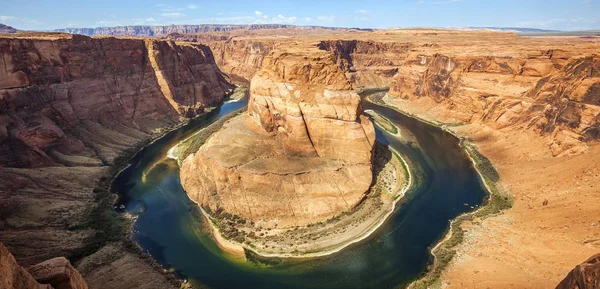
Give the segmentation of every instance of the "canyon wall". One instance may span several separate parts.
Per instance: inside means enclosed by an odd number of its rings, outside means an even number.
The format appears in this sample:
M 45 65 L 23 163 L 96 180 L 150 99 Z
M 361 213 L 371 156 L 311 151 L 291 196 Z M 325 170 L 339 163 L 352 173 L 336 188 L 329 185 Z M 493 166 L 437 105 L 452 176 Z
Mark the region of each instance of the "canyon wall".
M 236 117 L 208 140 L 199 151 L 187 158 L 182 164 L 181 175 L 182 184 L 191 199 L 213 212 L 225 211 L 268 227 L 282 227 L 299 226 L 322 221 L 348 211 L 358 204 L 367 192 L 372 181 L 371 162 L 375 134 L 373 125 L 367 116 L 363 116 L 359 98 L 341 69 L 337 66 L 331 53 L 317 49 L 313 46 L 279 48 L 264 59 L 261 70 L 251 80 L 248 114 Z
M 231 87 L 215 65 L 209 48 L 201 45 L 178 45 L 172 42 L 133 40 L 110 38 L 97 39 L 75 35 L 71 37 L 48 40 L 9 38 L 0 39 L 0 51 L 3 60 L 0 72 L 0 94 L 2 98 L 0 118 L 0 138 L 4 141 L 0 147 L 0 165 L 7 167 L 41 167 L 62 164 L 68 165 L 75 161 L 71 156 L 80 155 L 99 159 L 104 163 L 110 163 L 121 149 L 137 139 L 146 137 L 157 129 L 169 126 L 179 122 L 181 116 L 192 116 L 203 111 L 205 107 L 217 105 Z
M 264 58 L 276 47 L 277 41 L 273 40 L 263 40 L 241 39 L 233 37 L 223 41 L 210 41 L 206 44 L 209 45 L 215 56 L 215 60 L 221 70 L 229 75 L 233 80 L 235 76 L 239 76 L 248 82 L 262 66 Z
M 188 117 L 201 113 L 206 108 L 220 103 L 232 87 L 216 65 L 210 49 L 203 45 L 137 39 L 93 38 L 78 35 L 26 33 L 0 37 L 0 239 L 10 248 L 20 263 L 26 266 L 57 256 L 70 256 L 105 237 L 111 232 L 100 232 L 90 228 L 89 216 L 106 189 L 97 187 L 100 180 L 106 184 L 113 172 L 111 166 L 123 153 L 131 154 L 135 148 Z M 171 286 L 164 277 L 136 256 L 123 250 L 97 260 L 92 269 L 85 269 L 85 276 L 103 276 L 102 263 L 108 260 L 115 266 L 121 264 L 123 269 L 111 275 L 129 274 L 128 282 L 113 283 L 115 288 L 128 288 L 145 285 L 149 288 L 167 288 Z M 89 285 L 93 288 L 102 285 L 106 280 L 99 277 Z M 110 217 L 102 215 L 94 218 L 103 218 L 101 222 L 110 222 Z
M 599 70 L 600 60 L 591 41 L 588 45 L 584 40 L 577 48 L 569 48 L 563 44 L 552 45 L 550 40 L 525 39 L 506 33 L 472 32 L 460 34 L 454 31 L 406 31 L 395 34 L 390 32 L 379 37 L 385 39 L 381 41 L 365 40 L 324 40 L 315 45 L 321 49 L 333 52 L 336 56 L 338 65 L 343 69 L 356 87 L 390 87 L 390 94 L 425 111 L 433 117 L 447 122 L 462 123 L 481 122 L 493 129 L 508 130 L 532 129 L 548 140 L 548 146 L 554 155 L 579 153 L 587 148 L 586 142 L 599 140 L 600 103 L 598 99 L 600 84 Z M 493 52 L 487 47 L 494 47 Z
M 597 141 L 600 137 L 600 71 L 600 57 L 595 55 L 571 58 L 558 51 L 541 51 L 536 55 L 529 55 L 526 59 L 510 57 L 482 57 L 435 55 L 420 55 L 409 58 L 406 65 L 401 68 L 392 85 L 390 93 L 408 101 L 422 102 L 424 106 L 431 106 L 432 110 L 450 117 L 455 121 L 467 123 L 482 122 L 494 129 L 509 130 L 530 129 L 550 138 L 549 145 L 554 155 L 578 153 L 587 148 L 584 142 Z
M 600 253 L 591 257 L 587 260 L 581 264 L 577 265 L 558 285 L 555 289 L 575 289 L 600 288 Z
M 2 243 L 0 243 L 0 280 L 0 288 L 5 289 L 87 289 L 88 285 L 77 270 L 63 257 L 58 257 L 32 266 L 26 269 L 20 266 L 16 261 L 14 257 Z

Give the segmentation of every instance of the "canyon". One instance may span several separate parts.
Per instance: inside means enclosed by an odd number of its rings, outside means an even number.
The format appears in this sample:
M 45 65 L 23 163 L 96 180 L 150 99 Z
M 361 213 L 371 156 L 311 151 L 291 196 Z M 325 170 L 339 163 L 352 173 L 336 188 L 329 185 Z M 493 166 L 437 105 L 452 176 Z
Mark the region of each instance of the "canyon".
M 509 33 L 424 30 L 381 31 L 348 35 L 316 36 L 310 35 L 277 39 L 277 46 L 288 45 L 281 43 L 310 44 L 335 53 L 338 64 L 345 72 L 355 88 L 390 87 L 390 92 L 384 99 L 388 105 L 448 129 L 475 147 L 489 159 L 498 172 L 498 188 L 514 200 L 514 205 L 504 213 L 467 222 L 461 225 L 460 232 L 464 233 L 464 243 L 455 247 L 456 256 L 441 276 L 441 283 L 450 288 L 507 288 L 514 286 L 525 288 L 555 287 L 573 267 L 598 251 L 597 190 L 600 180 L 595 159 L 598 150 L 597 133 L 599 116 L 598 89 L 598 38 L 574 37 L 522 37 Z M 251 78 L 272 49 L 276 37 L 256 35 L 204 42 L 212 48 L 224 72 L 239 73 L 235 67 L 245 67 L 242 73 Z M 233 57 L 234 46 L 245 53 Z
M 204 37 L 170 34 L 188 31 L 138 32 L 145 36 L 158 35 L 165 39 L 132 39 L 45 33 L 1 34 L 0 103 L 0 237 L 22 265 L 29 266 L 57 256 L 71 256 L 101 234 L 85 218 L 104 196 L 99 184 L 111 177 L 122 156 L 181 122 L 219 104 L 236 83 L 250 85 L 249 111 L 230 120 L 196 153 L 183 160 L 181 178 L 190 198 L 212 212 L 221 209 L 257 223 L 264 219 L 266 229 L 300 226 L 330 218 L 357 206 L 372 182 L 371 166 L 374 135 L 372 122 L 364 116 L 356 90 L 387 87 L 390 91 L 380 100 L 386 105 L 447 129 L 487 157 L 498 173 L 495 183 L 500 193 L 515 200 L 510 209 L 460 224 L 463 241 L 451 248 L 455 256 L 441 274 L 438 285 L 448 288 L 553 288 L 573 269 L 600 250 L 598 219 L 600 175 L 596 157 L 600 149 L 600 43 L 598 38 L 562 37 L 520 37 L 514 34 L 479 31 L 427 30 L 333 31 L 319 35 L 281 27 L 281 36 L 253 31 L 249 34 L 210 28 Z M 104 285 L 110 288 L 165 288 L 172 286 L 164 275 L 118 241 L 112 240 L 83 255 L 75 265 L 92 289 Z M 307 185 L 298 199 L 282 199 L 296 182 L 316 184 L 323 196 Z M 84 33 L 129 35 L 130 29 L 110 31 L 78 31 Z M 342 187 L 323 187 L 330 180 Z M 560 285 L 579 282 L 574 276 Z
M 255 224 L 241 229 L 231 228 L 229 234 L 237 236 L 241 233 L 246 241 L 266 230 L 274 230 L 266 235 L 281 235 L 286 234 L 278 231 L 293 228 L 297 230 L 302 227 L 331 220 L 352 211 L 367 198 L 373 180 L 372 163 L 375 138 L 374 126 L 368 117 L 363 114 L 360 97 L 355 91 L 331 53 L 311 46 L 288 46 L 266 56 L 259 71 L 254 75 L 250 83 L 248 112 L 230 120 L 196 152 L 183 160 L 181 167 L 181 183 L 189 197 L 219 222 L 223 222 L 221 215 L 243 220 L 241 224 Z M 266 247 L 277 248 L 282 252 L 320 252 L 315 247 L 306 245 L 297 247 L 282 246 L 276 241 Z M 329 242 L 346 242 L 344 238 L 337 236 Z M 388 207 L 382 206 L 381 211 L 385 212 Z
M 112 198 L 107 187 L 117 168 L 124 165 L 122 158 L 170 128 L 214 105 L 219 105 L 233 87 L 217 67 L 209 47 L 196 44 L 178 44 L 166 41 L 102 38 L 63 34 L 24 33 L 0 37 L 1 70 L 0 75 L 0 160 L 0 217 L 1 241 L 11 250 L 20 264 L 27 266 L 58 256 L 71 256 L 77 259 L 82 273 L 92 288 L 107 285 L 106 276 L 110 276 L 116 289 L 143 286 L 150 288 L 167 288 L 171 286 L 165 275 L 157 271 L 119 241 L 119 236 L 126 233 L 127 227 L 119 227 L 122 222 L 112 210 Z

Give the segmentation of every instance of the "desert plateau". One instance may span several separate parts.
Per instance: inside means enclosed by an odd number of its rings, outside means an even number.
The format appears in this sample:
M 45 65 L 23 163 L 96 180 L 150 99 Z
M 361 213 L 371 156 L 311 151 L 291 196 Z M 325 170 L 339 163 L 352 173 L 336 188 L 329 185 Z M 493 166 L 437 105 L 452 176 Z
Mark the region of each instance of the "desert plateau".
M 38 3 L 27 13 L 19 3 L 1 3 L 0 34 L 0 289 L 261 288 L 440 288 L 530 288 L 585 289 L 600 288 L 600 34 L 596 0 L 569 3 L 560 0 L 547 9 L 531 10 L 534 0 L 515 13 L 507 2 L 491 1 L 492 12 L 471 1 L 416 1 L 391 4 L 388 12 L 350 2 L 346 8 L 323 2 L 321 16 L 299 16 L 314 11 L 314 3 L 257 1 L 258 10 L 233 0 L 230 13 L 220 12 L 225 3 L 148 3 L 142 8 L 109 0 L 104 7 L 88 1 L 70 5 Z M 547 18 L 555 14 L 576 19 L 511 23 L 507 19 Z M 47 9 L 63 9 L 64 19 L 42 16 Z M 298 17 L 271 12 L 276 8 L 297 10 Z M 106 12 L 111 20 L 88 22 Z M 343 14 L 323 17 L 329 8 Z M 140 18 L 122 18 L 124 10 Z M 471 16 L 487 14 L 488 22 Z

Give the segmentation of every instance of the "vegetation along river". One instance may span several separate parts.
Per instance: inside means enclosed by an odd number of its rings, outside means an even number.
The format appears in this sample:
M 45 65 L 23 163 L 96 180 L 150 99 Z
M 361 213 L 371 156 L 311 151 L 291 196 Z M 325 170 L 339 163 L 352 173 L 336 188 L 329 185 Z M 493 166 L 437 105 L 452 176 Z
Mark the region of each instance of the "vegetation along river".
M 173 268 L 177 275 L 190 281 L 195 288 L 212 288 L 216 289 L 245 288 L 402 288 L 423 274 L 434 259 L 429 251 L 445 234 L 452 219 L 463 213 L 471 211 L 486 201 L 487 193 L 482 182 L 466 152 L 460 146 L 457 138 L 441 129 L 404 115 L 392 109 L 375 104 L 365 100 L 363 106 L 385 117 L 401 130 L 398 136 L 389 134 L 376 126 L 377 140 L 392 147 L 402 155 L 410 167 L 413 178 L 413 186 L 399 203 L 391 217 L 371 236 L 332 255 L 308 260 L 272 260 L 269 265 L 253 262 L 242 262 L 221 251 L 214 241 L 197 206 L 187 196 L 180 185 L 179 168 L 175 160 L 166 157 L 169 149 L 198 130 L 248 105 L 245 97 L 242 101 L 225 103 L 221 107 L 195 119 L 185 126 L 169 133 L 137 153 L 130 161 L 130 166 L 119 174 L 113 183 L 112 191 L 119 194 L 119 205 L 124 205 L 124 212 L 137 217 L 132 238 L 166 268 Z

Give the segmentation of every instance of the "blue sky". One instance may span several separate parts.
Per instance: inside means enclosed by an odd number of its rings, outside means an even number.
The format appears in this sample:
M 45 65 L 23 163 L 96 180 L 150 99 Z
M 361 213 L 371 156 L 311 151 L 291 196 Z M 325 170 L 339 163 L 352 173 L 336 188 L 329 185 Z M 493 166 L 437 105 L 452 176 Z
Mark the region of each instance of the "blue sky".
M 144 1 L 138 0 L 53 0 L 0 0 L 0 23 L 7 24 L 19 29 L 42 30 L 71 27 L 88 27 L 134 25 L 205 24 L 283 23 L 288 24 L 372 28 L 409 27 L 482 27 L 486 26 L 505 27 L 523 27 L 565 30 L 600 29 L 600 0 L 408 0 L 386 1 L 380 0 L 358 1 L 305 0 L 299 1 L 267 0 L 212 0 L 163 1 L 157 0 Z

